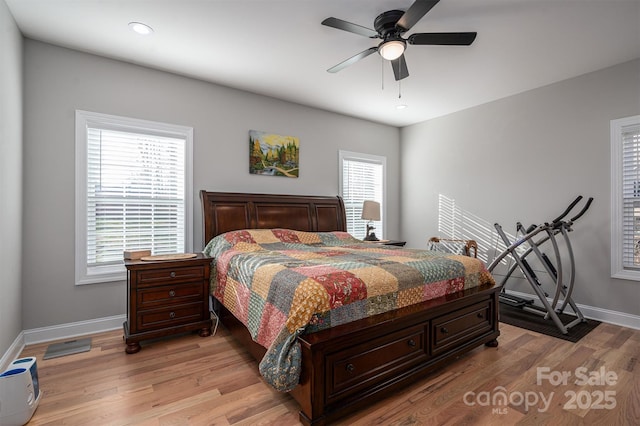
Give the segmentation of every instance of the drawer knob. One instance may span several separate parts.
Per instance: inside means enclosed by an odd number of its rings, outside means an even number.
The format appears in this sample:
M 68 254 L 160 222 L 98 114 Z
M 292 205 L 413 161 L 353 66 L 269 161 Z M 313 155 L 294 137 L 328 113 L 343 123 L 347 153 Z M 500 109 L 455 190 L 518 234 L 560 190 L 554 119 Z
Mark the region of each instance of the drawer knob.
M 173 289 L 169 291 L 169 295 L 170 297 L 174 297 L 176 295 L 175 290 L 174 291 Z
M 175 312 L 171 311 L 173 312 L 170 312 L 169 317 L 172 319 L 174 319 L 176 315 Z
M 417 346 L 416 345 L 416 343 L 413 339 L 409 339 L 407 343 L 408 343 L 408 346 L 413 347 Z
M 482 319 L 484 318 L 483 312 L 482 314 L 481 312 L 477 314 L 477 318 Z
M 449 332 L 447 328 L 445 327 L 441 327 L 441 330 L 440 328 L 441 333 L 446 334 Z
M 346 370 L 351 373 L 352 372 L 355 370 L 355 366 L 353 364 L 349 363 L 346 366 Z
M 170 277 L 172 278 L 175 278 L 176 274 L 175 271 L 173 271 L 170 273 Z

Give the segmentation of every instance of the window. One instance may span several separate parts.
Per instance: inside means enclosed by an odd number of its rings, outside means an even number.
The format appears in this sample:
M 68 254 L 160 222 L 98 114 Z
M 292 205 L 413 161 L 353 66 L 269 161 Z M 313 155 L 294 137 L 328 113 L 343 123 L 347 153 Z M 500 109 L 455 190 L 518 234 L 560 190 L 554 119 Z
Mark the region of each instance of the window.
M 343 151 L 339 151 L 340 192 L 345 204 L 347 220 L 347 231 L 360 240 L 365 237 L 367 221 L 361 218 L 363 202 L 367 200 L 373 200 L 379 202 L 381 207 L 381 220 L 373 222 L 378 239 L 384 237 L 385 187 L 386 157 Z
M 612 183 L 611 236 L 611 277 L 635 280 L 640 280 L 640 115 L 611 121 L 611 161 Z
M 76 285 L 121 280 L 127 278 L 122 261 L 124 250 L 149 249 L 154 254 L 189 252 L 192 248 L 192 128 L 76 110 Z

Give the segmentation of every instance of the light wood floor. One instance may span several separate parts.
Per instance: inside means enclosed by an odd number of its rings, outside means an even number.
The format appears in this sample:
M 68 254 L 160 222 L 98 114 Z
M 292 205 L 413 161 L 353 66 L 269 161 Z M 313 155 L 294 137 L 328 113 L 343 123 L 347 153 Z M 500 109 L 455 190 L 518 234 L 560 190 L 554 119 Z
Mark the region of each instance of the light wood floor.
M 480 347 L 443 369 L 428 376 L 394 396 L 344 419 L 340 425 L 485 425 L 640 425 L 640 331 L 602 324 L 576 344 L 502 324 L 499 348 Z M 30 346 L 23 351 L 22 356 L 36 356 L 43 397 L 29 425 L 248 425 L 261 424 L 298 425 L 297 405 L 293 399 L 272 389 L 261 381 L 255 361 L 220 327 L 215 336 L 204 338 L 191 334 L 147 343 L 139 354 L 125 355 L 121 330 L 92 335 L 92 351 L 48 360 L 41 359 L 49 343 Z M 576 370 L 581 367 L 598 382 L 603 372 L 609 377 L 609 383 L 576 385 Z M 567 382 L 553 385 L 545 378 L 538 384 L 538 368 L 546 368 L 553 379 L 564 372 L 572 374 Z M 491 402 L 502 391 L 512 403 L 507 406 Z M 540 399 L 534 405 L 534 395 L 550 401 L 547 408 Z M 528 398 L 531 403 L 527 411 L 521 398 Z M 571 392 L 576 396 L 572 409 Z M 614 384 L 612 374 L 618 376 Z

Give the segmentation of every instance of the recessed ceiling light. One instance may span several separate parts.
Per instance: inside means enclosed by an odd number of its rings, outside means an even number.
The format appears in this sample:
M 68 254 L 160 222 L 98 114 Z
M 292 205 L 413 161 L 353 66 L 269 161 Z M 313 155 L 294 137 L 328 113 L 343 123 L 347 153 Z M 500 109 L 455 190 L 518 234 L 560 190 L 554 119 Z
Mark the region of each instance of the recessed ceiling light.
M 396 105 L 396 109 L 400 110 L 408 108 L 408 105 L 404 104 L 398 104 L 400 105 Z
M 143 23 L 137 22 L 130 22 L 128 25 L 130 29 L 139 34 L 144 35 L 148 35 L 152 33 L 153 33 L 153 29 L 149 26 Z

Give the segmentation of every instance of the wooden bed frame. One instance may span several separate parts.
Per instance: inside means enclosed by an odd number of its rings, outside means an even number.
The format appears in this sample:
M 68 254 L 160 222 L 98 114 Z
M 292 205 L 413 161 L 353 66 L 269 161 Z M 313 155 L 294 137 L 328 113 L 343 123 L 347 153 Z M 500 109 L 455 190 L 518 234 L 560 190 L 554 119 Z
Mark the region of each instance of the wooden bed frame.
M 302 371 L 299 385 L 290 392 L 301 408 L 299 415 L 301 423 L 309 425 L 322 425 L 346 416 L 354 411 L 390 395 L 461 355 L 483 344 L 493 347 L 498 345 L 498 286 L 485 286 L 460 292 L 299 337 L 302 350 Z M 314 232 L 333 231 L 346 231 L 345 205 L 340 197 L 280 195 L 211 192 L 202 190 L 201 195 L 204 225 L 204 243 L 219 234 L 238 229 L 252 229 L 283 228 Z M 266 350 L 253 341 L 247 328 L 214 299 L 215 306 L 225 327 L 241 342 L 259 362 Z

